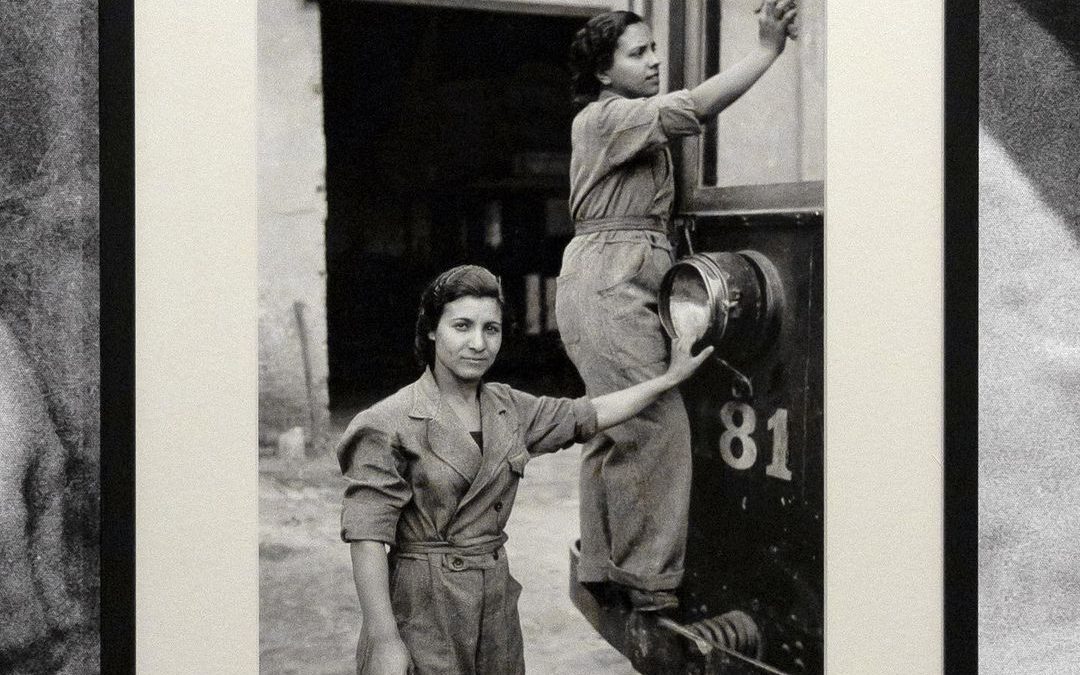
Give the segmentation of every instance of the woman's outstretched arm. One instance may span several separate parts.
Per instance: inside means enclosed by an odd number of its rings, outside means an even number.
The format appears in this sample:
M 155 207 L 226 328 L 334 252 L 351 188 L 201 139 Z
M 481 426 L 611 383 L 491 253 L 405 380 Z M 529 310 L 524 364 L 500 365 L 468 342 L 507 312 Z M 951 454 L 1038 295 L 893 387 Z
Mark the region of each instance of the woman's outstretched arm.
M 671 361 L 666 372 L 660 376 L 619 391 L 597 397 L 591 401 L 597 416 L 597 430 L 602 430 L 618 424 L 629 419 L 653 402 L 663 393 L 689 377 L 713 352 L 713 346 L 706 347 L 696 356 L 690 355 L 692 341 L 677 338 L 672 343 Z
M 782 52 L 786 44 L 789 26 L 797 14 L 793 0 L 764 0 L 758 11 L 759 20 L 759 42 L 756 48 L 731 67 L 707 79 L 689 92 L 695 104 L 695 111 L 699 119 L 707 119 L 716 115 L 740 97 L 763 75 Z
M 363 675 L 406 675 L 410 670 L 410 655 L 398 632 L 390 601 L 387 553 L 384 545 L 381 541 L 364 540 L 352 542 L 350 546 L 354 581 L 362 610 L 365 634 L 371 643 L 367 657 L 359 652 L 364 643 L 357 644 L 358 674 L 360 662 L 365 664 Z

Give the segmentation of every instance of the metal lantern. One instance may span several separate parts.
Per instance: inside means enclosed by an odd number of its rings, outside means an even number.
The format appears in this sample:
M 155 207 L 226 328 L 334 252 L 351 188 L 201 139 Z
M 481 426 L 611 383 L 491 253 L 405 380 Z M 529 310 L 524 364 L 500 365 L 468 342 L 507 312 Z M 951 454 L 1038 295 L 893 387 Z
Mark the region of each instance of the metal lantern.
M 744 250 L 737 252 L 710 252 L 693 254 L 676 262 L 668 271 L 662 281 L 659 294 L 659 313 L 663 327 L 670 338 L 681 337 L 714 345 L 717 356 L 733 363 L 744 363 L 767 349 L 775 338 L 784 301 L 783 288 L 776 270 L 767 257 L 755 251 Z

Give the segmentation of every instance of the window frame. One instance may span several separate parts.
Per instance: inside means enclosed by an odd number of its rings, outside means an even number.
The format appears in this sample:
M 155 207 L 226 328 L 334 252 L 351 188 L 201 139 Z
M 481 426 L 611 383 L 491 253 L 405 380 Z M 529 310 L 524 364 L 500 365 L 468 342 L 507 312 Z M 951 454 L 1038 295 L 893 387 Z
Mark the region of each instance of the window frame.
M 757 213 L 820 214 L 824 207 L 824 181 L 799 181 L 749 185 L 711 186 L 702 184 L 702 162 L 704 135 L 683 138 L 671 145 L 677 178 L 676 208 L 680 214 L 745 215 Z M 670 14 L 670 36 L 683 38 L 670 40 L 669 63 L 670 90 L 692 88 L 705 79 L 705 28 L 706 2 L 699 0 L 683 0 L 672 3 Z

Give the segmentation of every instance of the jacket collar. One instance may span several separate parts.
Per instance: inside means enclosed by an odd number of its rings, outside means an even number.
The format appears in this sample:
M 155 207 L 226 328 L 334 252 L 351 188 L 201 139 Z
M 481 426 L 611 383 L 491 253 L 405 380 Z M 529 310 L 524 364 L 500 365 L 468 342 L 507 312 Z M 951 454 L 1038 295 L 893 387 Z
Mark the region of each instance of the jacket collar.
M 479 390 L 484 448 L 480 468 L 475 477 L 471 477 L 457 461 L 450 449 L 456 442 L 472 443 L 450 410 L 444 405 L 431 369 L 429 367 L 413 386 L 413 400 L 409 414 L 411 418 L 428 420 L 428 441 L 432 452 L 472 483 L 457 506 L 458 511 L 474 500 L 493 479 L 498 472 L 500 463 L 505 460 L 514 444 L 516 429 L 506 415 L 509 403 L 489 385 L 481 383 Z
M 413 399 L 408 415 L 417 419 L 433 419 L 441 406 L 441 398 L 432 371 L 429 366 L 418 380 L 413 383 L 412 388 Z
M 438 415 L 442 407 L 442 398 L 432 371 L 429 366 L 417 381 L 412 385 L 413 399 L 408 415 L 417 419 L 433 419 Z M 507 409 L 505 402 L 499 397 L 494 395 L 489 386 L 481 382 L 479 389 L 480 402 L 482 418 L 490 413 L 499 414 L 505 413 Z

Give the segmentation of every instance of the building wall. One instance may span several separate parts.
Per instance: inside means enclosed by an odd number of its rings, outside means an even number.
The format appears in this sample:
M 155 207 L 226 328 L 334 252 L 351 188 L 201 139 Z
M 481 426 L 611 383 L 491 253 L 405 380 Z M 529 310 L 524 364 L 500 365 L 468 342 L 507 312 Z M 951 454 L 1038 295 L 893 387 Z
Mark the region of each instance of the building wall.
M 260 0 L 258 7 L 258 79 L 259 359 L 260 442 L 273 444 L 279 432 L 302 425 L 319 446 L 327 414 L 327 371 L 325 293 L 325 228 L 326 206 L 324 182 L 325 152 L 322 117 L 320 32 L 318 3 L 301 0 Z M 300 329 L 296 309 L 299 302 L 305 318 L 314 409 L 309 404 Z M 318 431 L 311 435 L 313 413 Z
M 274 445 L 280 433 L 298 425 L 307 429 L 315 453 L 325 444 L 328 399 L 327 380 L 325 143 L 323 125 L 321 42 L 318 3 L 302 0 L 258 0 L 258 107 L 259 310 L 259 356 L 260 444 Z M 480 0 L 463 4 L 478 9 L 539 12 L 548 13 L 576 9 L 584 15 L 601 8 L 631 9 L 648 14 L 653 3 L 628 0 Z M 314 407 L 310 405 L 296 305 L 302 303 L 308 338 L 308 358 Z M 401 0 L 401 4 L 419 4 L 429 6 L 462 6 L 460 2 Z M 311 433 L 313 414 L 317 431 Z

